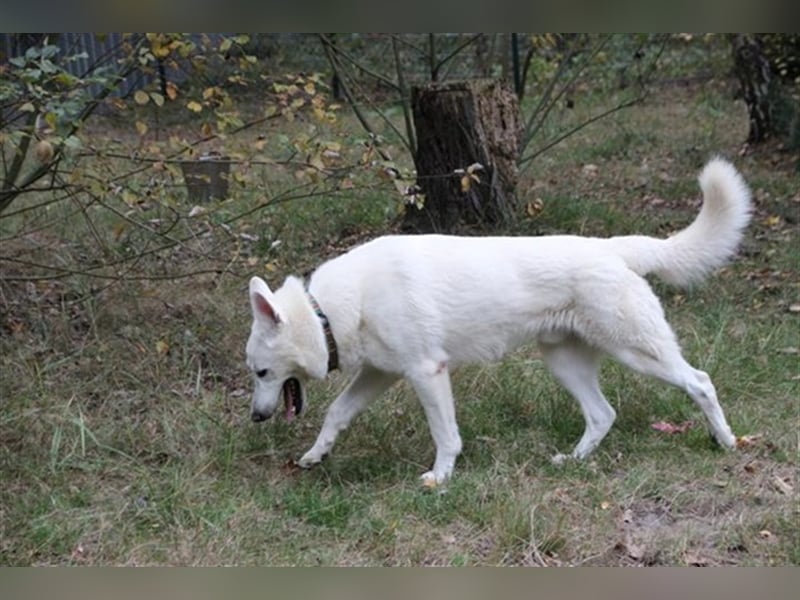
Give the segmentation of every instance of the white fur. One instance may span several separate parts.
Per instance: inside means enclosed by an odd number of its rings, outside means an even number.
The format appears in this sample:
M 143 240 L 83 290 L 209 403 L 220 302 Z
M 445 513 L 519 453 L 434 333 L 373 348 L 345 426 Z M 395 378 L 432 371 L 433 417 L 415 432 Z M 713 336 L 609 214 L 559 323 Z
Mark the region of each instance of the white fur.
M 298 461 L 302 467 L 318 463 L 332 448 L 337 436 L 364 407 L 399 378 L 407 378 L 425 409 L 437 453 L 432 469 L 422 476 L 426 483 L 439 483 L 449 478 L 462 445 L 457 426 L 449 372 L 460 364 L 493 361 L 526 342 L 537 342 L 553 375 L 578 400 L 586 422 L 585 432 L 570 456 L 582 459 L 594 450 L 611 427 L 616 413 L 601 392 L 598 381 L 599 360 L 604 352 L 637 372 L 654 376 L 683 389 L 704 412 L 714 438 L 729 449 L 736 444 L 708 375 L 686 363 L 660 304 L 643 275 L 652 272 L 673 283 L 684 284 L 697 281 L 732 257 L 750 217 L 750 194 L 742 178 L 728 162 L 714 158 L 699 176 L 705 202 L 694 223 L 666 240 L 642 236 L 623 236 L 606 239 L 569 236 L 519 237 L 390 236 L 378 238 L 320 266 L 310 279 L 309 289 L 327 315 L 337 344 L 342 368 L 355 374 L 350 384 L 331 405 L 315 445 Z M 322 327 L 299 280 L 290 277 L 274 295 L 260 278 L 251 280 L 254 322 L 246 350 L 251 370 L 269 369 L 269 375 L 257 381 L 252 410 L 254 415 L 270 416 L 278 406 L 281 386 L 288 377 L 319 378 L 325 376 L 328 354 Z M 279 320 L 259 308 L 258 299 L 264 299 Z

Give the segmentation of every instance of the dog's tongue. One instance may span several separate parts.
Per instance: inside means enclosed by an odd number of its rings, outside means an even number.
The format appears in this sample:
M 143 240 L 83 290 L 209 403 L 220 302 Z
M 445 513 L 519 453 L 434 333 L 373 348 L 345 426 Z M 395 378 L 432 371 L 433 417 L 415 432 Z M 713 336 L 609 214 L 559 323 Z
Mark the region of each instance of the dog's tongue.
M 283 390 L 285 409 L 285 417 L 287 422 L 291 423 L 302 408 L 302 394 L 299 380 L 295 378 L 291 378 L 286 380 L 283 386 Z

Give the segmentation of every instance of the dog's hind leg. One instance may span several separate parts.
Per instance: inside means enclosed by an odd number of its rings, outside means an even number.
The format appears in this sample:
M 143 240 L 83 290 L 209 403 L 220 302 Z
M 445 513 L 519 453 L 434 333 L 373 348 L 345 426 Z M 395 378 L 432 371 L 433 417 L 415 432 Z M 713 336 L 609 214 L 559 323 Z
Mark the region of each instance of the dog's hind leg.
M 445 482 L 452 474 L 456 459 L 461 452 L 462 444 L 455 416 L 455 410 L 449 374 L 446 362 L 428 361 L 408 377 L 420 400 L 425 412 L 436 448 L 436 455 L 433 468 L 421 476 L 424 485 L 433 486 Z
M 552 374 L 573 397 L 578 401 L 585 420 L 585 431 L 570 455 L 556 454 L 551 460 L 558 465 L 569 458 L 581 459 L 587 456 L 597 447 L 608 432 L 616 417 L 615 411 L 601 392 L 598 379 L 600 353 L 574 338 L 559 344 L 539 344 L 544 359 Z
M 659 356 L 657 357 L 628 348 L 616 349 L 613 356 L 637 372 L 656 377 L 685 391 L 702 411 L 707 419 L 711 433 L 718 443 L 723 447 L 734 448 L 736 444 L 736 438 L 727 422 L 722 409 L 718 401 L 715 389 L 708 374 L 703 371 L 694 368 L 684 359 L 676 342 L 670 337 L 659 349 Z
M 346 429 L 354 417 L 364 410 L 369 401 L 381 394 L 387 389 L 399 378 L 395 375 L 389 374 L 365 366 L 356 376 L 347 387 L 334 401 L 328 409 L 322 428 L 313 446 L 296 464 L 306 469 L 320 462 L 331 450 L 339 434 Z

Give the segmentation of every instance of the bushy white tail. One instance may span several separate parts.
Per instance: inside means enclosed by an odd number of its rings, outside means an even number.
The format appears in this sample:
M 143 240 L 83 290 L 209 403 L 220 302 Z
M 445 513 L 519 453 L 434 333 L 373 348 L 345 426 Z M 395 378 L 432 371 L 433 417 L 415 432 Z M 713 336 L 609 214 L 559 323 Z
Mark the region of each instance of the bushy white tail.
M 725 264 L 735 252 L 742 239 L 743 231 L 750 221 L 751 213 L 751 197 L 749 189 L 738 171 L 728 162 L 716 157 L 705 166 L 699 177 L 700 186 L 703 192 L 703 205 L 695 221 L 686 228 L 669 238 L 662 240 L 640 236 L 626 236 L 610 239 L 612 243 L 629 266 L 639 274 L 653 273 L 669 283 L 684 286 L 700 281 L 715 269 Z

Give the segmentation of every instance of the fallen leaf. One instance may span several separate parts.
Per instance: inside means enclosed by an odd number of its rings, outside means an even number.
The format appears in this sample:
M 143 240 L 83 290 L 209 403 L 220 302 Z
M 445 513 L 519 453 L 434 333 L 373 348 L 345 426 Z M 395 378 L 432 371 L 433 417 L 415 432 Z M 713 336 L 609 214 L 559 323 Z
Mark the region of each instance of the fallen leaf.
M 768 530 L 764 529 L 764 530 L 759 531 L 759 536 L 763 538 L 764 539 L 769 539 L 771 538 L 773 534 Z
M 295 460 L 290 459 L 280 468 L 284 475 L 294 475 L 301 471 L 302 469 Z
M 794 303 L 789 306 L 789 312 L 798 313 L 800 313 L 800 303 Z
M 636 544 L 629 542 L 625 544 L 628 557 L 634 560 L 640 561 L 645 555 L 645 546 L 642 544 Z
M 793 491 L 793 487 L 782 478 L 778 476 L 774 476 L 772 480 L 772 484 L 775 489 L 779 492 L 785 495 L 791 495 Z
M 663 421 L 651 424 L 651 428 L 660 432 L 670 434 L 674 434 L 683 433 L 694 426 L 694 421 L 688 420 L 677 425 Z
M 736 448 L 745 448 L 750 447 L 754 445 L 761 440 L 763 436 L 760 434 L 753 435 L 746 435 L 737 437 L 736 442 Z
M 760 466 L 757 461 L 750 461 L 742 467 L 745 472 L 753 474 L 759 471 Z
M 600 168 L 597 165 L 593 164 L 587 164 L 582 167 L 582 171 L 587 175 L 591 176 L 595 176 Z
M 601 502 L 600 507 L 603 510 L 607 510 L 609 509 L 611 505 L 610 502 L 606 501 L 602 501 L 604 502 Z
M 159 355 L 164 355 L 168 353 L 170 347 L 168 343 L 163 340 L 158 340 L 155 345 L 156 350 Z
M 686 565 L 696 567 L 705 567 L 709 565 L 709 560 L 695 553 L 691 552 L 685 552 L 684 555 L 684 560 Z

